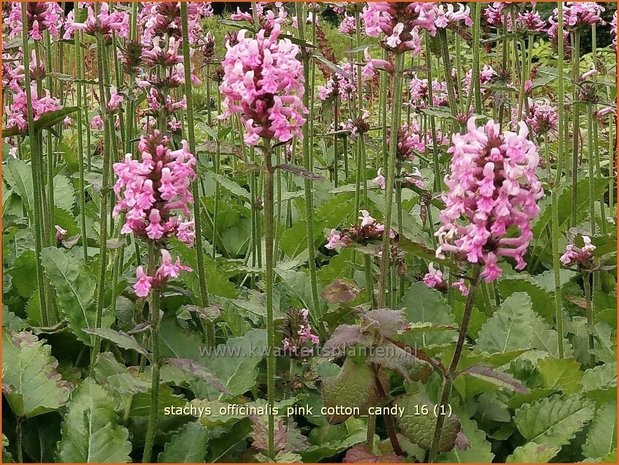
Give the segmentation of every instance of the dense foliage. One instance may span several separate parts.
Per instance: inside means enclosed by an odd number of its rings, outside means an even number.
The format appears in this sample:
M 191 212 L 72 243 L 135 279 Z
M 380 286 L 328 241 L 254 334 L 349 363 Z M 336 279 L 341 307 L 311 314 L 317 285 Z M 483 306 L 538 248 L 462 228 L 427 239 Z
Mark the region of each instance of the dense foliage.
M 3 462 L 616 462 L 616 413 L 616 13 L 615 4 L 437 3 L 256 3 L 249 10 L 215 13 L 210 3 L 78 3 L 64 10 L 55 2 L 3 3 L 2 304 Z

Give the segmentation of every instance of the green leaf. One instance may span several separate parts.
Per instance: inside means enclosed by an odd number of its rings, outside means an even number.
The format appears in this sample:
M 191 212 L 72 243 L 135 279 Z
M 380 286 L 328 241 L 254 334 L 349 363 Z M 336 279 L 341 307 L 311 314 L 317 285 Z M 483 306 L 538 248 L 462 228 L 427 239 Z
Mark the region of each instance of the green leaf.
M 473 365 L 461 371 L 460 374 L 464 374 L 487 381 L 494 384 L 520 394 L 527 394 L 528 390 L 525 386 L 508 374 L 497 370 L 487 365 Z
M 515 424 L 522 435 L 529 441 L 554 447 L 560 447 L 566 444 L 592 419 L 594 412 L 594 406 L 592 402 L 576 395 L 556 395 L 541 399 L 531 404 L 526 404 L 516 411 Z
M 459 416 L 463 432 L 469 443 L 469 447 L 462 451 L 457 447 L 440 458 L 440 462 L 461 463 L 491 463 L 494 457 L 491 443 L 486 439 L 486 434 L 483 430 L 479 429 L 475 420 L 467 418 L 466 416 Z
M 597 401 L 608 401 L 616 399 L 617 377 L 617 363 L 613 362 L 587 369 L 584 373 L 582 379 L 582 384 L 584 395 Z
M 3 179 L 16 194 L 21 198 L 25 205 L 28 212 L 32 212 L 33 206 L 34 191 L 33 188 L 31 167 L 25 162 L 21 160 L 11 158 L 5 162 L 2 172 Z
M 204 461 L 208 445 L 209 431 L 198 422 L 190 422 L 183 426 L 172 438 L 165 446 L 164 450 L 158 457 L 158 463 L 200 463 Z
M 255 329 L 248 332 L 242 337 L 228 339 L 225 344 L 219 345 L 212 354 L 205 356 L 204 365 L 212 371 L 226 385 L 231 396 L 242 395 L 255 385 L 258 372 L 258 365 L 266 354 L 266 334 L 264 330 Z M 219 392 L 209 386 L 209 390 L 215 397 L 219 396 Z
M 133 447 L 128 440 L 129 434 L 126 428 L 119 424 L 118 416 L 114 410 L 115 399 L 91 379 L 87 377 L 72 394 L 62 426 L 62 437 L 59 443 L 59 457 L 62 462 L 85 463 L 107 462 L 126 463 L 131 461 L 130 454 Z
M 12 332 L 3 328 L 2 349 L 3 360 L 2 371 L 3 391 L 11 408 L 16 416 L 29 418 L 58 409 L 67 403 L 71 390 L 71 385 L 62 379 L 57 370 L 58 362 L 51 354 L 51 346 L 46 344 L 36 336 L 29 332 Z
M 571 185 L 567 185 L 560 189 L 558 204 L 559 226 L 563 227 L 570 217 L 572 209 L 572 189 Z M 575 208 L 577 215 L 577 223 L 588 214 L 589 190 L 589 179 L 585 178 L 577 181 L 578 198 L 578 202 Z M 537 219 L 533 225 L 533 237 L 540 238 L 544 229 L 550 224 L 552 212 L 549 198 L 541 202 L 541 212 Z M 593 181 L 593 195 L 595 199 L 600 198 L 602 194 L 608 185 L 608 179 L 596 177 Z
M 529 442 L 522 446 L 516 448 L 513 453 L 506 458 L 506 463 L 547 463 L 559 452 L 561 448 L 556 446 L 551 446 L 547 444 L 538 444 L 534 442 Z
M 517 350 L 530 348 L 533 315 L 531 298 L 526 294 L 521 292 L 517 292 L 508 297 L 501 305 L 497 311 L 486 322 L 479 331 L 479 335 L 476 346 L 477 350 L 489 353 L 503 353 Z
M 581 387 L 580 382 L 582 378 L 583 374 L 580 368 L 580 363 L 573 359 L 558 359 L 549 357 L 538 361 L 538 367 L 542 380 L 543 387 L 557 389 L 569 394 L 577 393 Z
M 70 114 L 79 110 L 79 107 L 64 107 L 64 108 L 57 110 L 44 113 L 38 120 L 34 122 L 34 127 L 35 131 L 41 131 L 45 129 L 49 129 L 55 125 L 63 121 L 66 116 Z
M 114 343 L 120 348 L 128 350 L 132 350 L 140 354 L 147 356 L 149 355 L 147 350 L 132 336 L 122 331 L 118 331 L 108 328 L 83 328 L 83 332 L 93 335 L 98 336 L 103 339 L 108 340 Z
M 436 417 L 434 413 L 434 404 L 430 402 L 426 395 L 422 393 L 408 394 L 399 397 L 394 401 L 394 405 L 404 409 L 402 416 L 396 417 L 396 424 L 403 435 L 423 449 L 430 450 L 433 440 L 434 430 L 436 423 Z M 461 431 L 461 426 L 459 420 L 454 414 L 450 416 L 445 416 L 444 424 L 438 446 L 438 450 L 442 452 L 448 452 L 454 448 L 457 434 Z M 427 413 L 423 408 L 427 407 Z
M 221 175 L 222 174 L 211 173 L 211 175 L 214 179 L 217 182 L 228 191 L 237 196 L 246 199 L 250 199 L 249 191 L 247 191 L 238 184 L 228 177 Z
M 589 459 L 602 459 L 616 449 L 617 445 L 617 405 L 615 401 L 604 405 L 597 410 L 594 418 L 588 432 L 586 441 L 583 447 L 583 455 Z
M 69 179 L 65 176 L 61 174 L 57 174 L 54 178 L 54 205 L 59 208 L 71 212 L 75 204 L 75 191 Z
M 41 250 L 41 261 L 44 269 L 56 293 L 60 309 L 67 320 L 70 327 L 76 336 L 87 345 L 92 345 L 91 337 L 86 334 L 82 329 L 96 327 L 95 293 L 96 285 L 95 278 L 89 269 L 84 266 L 78 258 L 72 255 L 65 250 L 52 247 Z M 104 326 L 108 326 L 110 322 L 108 317 L 107 322 Z
M 11 453 L 7 450 L 9 446 L 9 441 L 7 437 L 3 434 L 2 437 L 2 463 L 14 463 Z
M 132 367 L 128 368 L 118 362 L 110 351 L 98 354 L 94 369 L 95 380 L 113 392 L 123 396 L 127 396 L 139 393 L 148 392 L 150 388 L 150 382 L 145 373 L 139 373 L 137 367 Z
M 532 305 L 532 309 L 538 314 L 544 317 L 547 322 L 552 323 L 554 316 L 554 298 L 553 294 L 547 291 L 531 278 L 525 275 L 519 274 L 505 277 L 497 282 L 500 294 L 504 299 L 516 292 L 522 292 L 528 294 L 531 299 Z
M 442 325 L 451 325 L 454 321 L 454 317 L 448 304 L 439 292 L 426 286 L 420 282 L 415 282 L 408 288 L 401 301 L 401 305 L 404 309 L 407 320 L 411 323 L 425 323 L 427 322 Z M 429 332 L 421 334 L 403 334 L 397 338 L 413 346 L 426 347 L 434 345 L 448 344 L 455 340 L 455 334 L 452 332 Z

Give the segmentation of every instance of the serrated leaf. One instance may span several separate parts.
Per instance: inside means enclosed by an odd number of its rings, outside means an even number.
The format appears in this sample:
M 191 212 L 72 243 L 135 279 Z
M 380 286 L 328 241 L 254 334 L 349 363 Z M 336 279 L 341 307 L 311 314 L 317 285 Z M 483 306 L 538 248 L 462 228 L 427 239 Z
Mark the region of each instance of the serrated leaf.
M 597 402 L 616 399 L 617 377 L 617 363 L 613 362 L 587 369 L 584 373 L 581 381 L 584 394 L 588 397 L 597 401 Z
M 475 421 L 464 416 L 460 416 L 461 427 L 469 443 L 469 447 L 462 450 L 457 447 L 440 458 L 440 462 L 463 463 L 491 463 L 494 457 L 491 443 L 487 440 L 486 433 L 478 427 Z
M 597 410 L 588 432 L 586 441 L 583 447 L 583 455 L 589 459 L 601 459 L 605 457 L 617 448 L 617 405 L 615 401 L 604 405 Z
M 419 358 L 408 350 L 403 349 L 389 341 L 385 341 L 374 347 L 371 355 L 367 357 L 367 361 L 376 365 L 393 370 L 401 374 L 405 379 L 415 381 L 426 381 L 433 371 L 432 366 L 426 361 Z
M 172 438 L 165 446 L 164 450 L 158 457 L 158 463 L 200 463 L 204 461 L 208 445 L 209 435 L 209 431 L 198 422 L 190 422 L 183 426 Z
M 439 292 L 426 286 L 420 282 L 415 282 L 408 288 L 401 301 L 407 321 L 411 323 L 432 323 L 442 325 L 451 325 L 454 321 L 454 317 L 448 304 Z M 397 338 L 413 346 L 423 347 L 426 348 L 433 345 L 439 345 L 451 343 L 455 340 L 456 334 L 449 332 L 430 332 L 432 333 L 414 334 L 403 334 Z
M 133 336 L 121 331 L 117 331 L 110 328 L 84 328 L 83 330 L 85 333 L 97 336 L 101 338 L 112 342 L 122 349 L 131 350 L 143 355 L 148 356 L 148 351 L 140 344 L 137 341 Z
M 538 369 L 542 378 L 542 386 L 548 388 L 554 388 L 569 394 L 577 393 L 581 387 L 580 382 L 582 378 L 583 374 L 580 368 L 580 363 L 573 359 L 564 359 L 546 358 L 538 361 Z
M 230 394 L 230 392 L 226 386 L 220 379 L 208 370 L 200 363 L 187 359 L 180 359 L 176 358 L 174 359 L 168 359 L 168 363 L 195 377 L 200 378 L 221 392 L 226 394 Z
M 65 176 L 61 174 L 57 174 L 54 178 L 54 204 L 56 207 L 66 211 L 71 212 L 75 204 L 75 193 L 72 185 L 69 179 Z
M 133 447 L 128 440 L 129 434 L 126 428 L 118 423 L 118 417 L 113 407 L 115 403 L 114 398 L 90 378 L 86 378 L 82 383 L 72 394 L 62 426 L 62 435 L 59 445 L 59 457 L 62 462 L 85 463 L 100 463 L 104 462 L 127 463 L 131 461 L 130 454 Z
M 547 463 L 559 452 L 561 448 L 556 446 L 551 446 L 547 444 L 539 444 L 534 442 L 530 442 L 522 446 L 517 447 L 511 455 L 506 458 L 506 463 Z
M 515 424 L 522 435 L 529 441 L 554 447 L 560 447 L 566 444 L 592 419 L 594 412 L 593 403 L 576 395 L 555 395 L 548 398 L 541 399 L 531 404 L 526 404 L 516 411 Z
M 147 379 L 144 373 L 139 373 L 137 367 L 126 367 L 117 361 L 111 352 L 103 352 L 98 355 L 95 365 L 94 375 L 97 382 L 103 385 L 110 390 L 123 396 L 133 395 L 139 393 L 148 392 L 150 388 L 150 379 Z
M 369 347 L 375 338 L 369 332 L 362 332 L 360 325 L 339 325 L 335 330 L 328 341 L 324 345 L 322 351 L 323 356 L 330 358 L 337 358 L 342 356 L 348 348 L 358 345 L 365 347 Z
M 459 374 L 464 374 L 487 381 L 496 385 L 503 387 L 520 394 L 528 394 L 528 389 L 521 383 L 508 374 L 497 370 L 487 365 L 473 365 L 462 370 Z
M 517 292 L 508 297 L 501 305 L 497 311 L 486 322 L 480 329 L 476 346 L 477 350 L 489 353 L 501 353 L 523 349 L 530 349 L 533 313 L 532 315 L 532 303 L 530 298 L 526 293 Z
M 538 314 L 544 317 L 547 322 L 552 323 L 554 316 L 554 298 L 553 294 L 547 291 L 531 278 L 524 275 L 514 275 L 505 277 L 498 281 L 499 292 L 504 299 L 516 292 L 522 292 L 528 294 L 531 299 L 532 305 L 532 309 Z
M 4 163 L 2 173 L 3 179 L 16 194 L 21 198 L 25 205 L 28 212 L 32 212 L 34 194 L 32 180 L 32 173 L 30 165 L 21 160 L 11 158 Z
M 399 397 L 394 401 L 394 405 L 404 409 L 402 416 L 396 417 L 396 424 L 403 435 L 423 449 L 429 450 L 432 445 L 436 420 L 434 413 L 434 409 L 435 405 L 422 393 L 408 394 Z M 445 417 L 444 424 L 438 446 L 438 450 L 442 452 L 447 452 L 453 449 L 455 445 L 457 434 L 461 431 L 461 426 L 459 420 L 455 415 Z M 427 414 L 423 414 L 422 406 L 427 406 L 428 411 Z
M 92 273 L 74 256 L 63 249 L 49 247 L 41 250 L 41 261 L 46 274 L 55 290 L 60 309 L 67 320 L 71 329 L 77 337 L 87 345 L 92 345 L 91 337 L 82 330 L 96 325 L 95 293 L 96 282 Z
M 61 377 L 57 370 L 58 362 L 51 354 L 51 346 L 46 344 L 36 336 L 29 332 L 11 332 L 3 327 L 2 350 L 3 359 L 2 370 L 3 392 L 11 408 L 16 416 L 29 418 L 58 409 L 66 404 L 71 391 L 71 385 Z

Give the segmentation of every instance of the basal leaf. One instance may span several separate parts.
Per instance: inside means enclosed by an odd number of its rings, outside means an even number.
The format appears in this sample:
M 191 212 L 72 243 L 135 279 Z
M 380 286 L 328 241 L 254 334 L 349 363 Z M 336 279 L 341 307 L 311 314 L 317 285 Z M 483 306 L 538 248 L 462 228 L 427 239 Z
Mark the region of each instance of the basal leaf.
M 41 251 L 41 261 L 45 271 L 56 293 L 60 310 L 67 320 L 71 329 L 77 337 L 87 345 L 92 345 L 91 337 L 84 332 L 84 328 L 92 328 L 96 326 L 96 315 L 95 298 L 96 282 L 92 272 L 83 265 L 78 258 L 64 250 L 49 246 Z
M 509 296 L 501 305 L 491 318 L 484 324 L 480 330 L 476 346 L 476 349 L 488 353 L 500 353 L 530 348 L 533 315 L 532 312 L 532 303 L 530 298 L 526 293 L 518 292 Z
M 461 371 L 460 374 L 464 374 L 487 381 L 499 386 L 503 387 L 520 394 L 527 394 L 528 390 L 525 386 L 510 375 L 493 368 L 487 365 L 473 365 Z
M 547 322 L 552 323 L 554 316 L 554 295 L 543 288 L 531 278 L 525 275 L 513 275 L 504 277 L 498 281 L 498 286 L 501 296 L 505 298 L 517 292 L 522 292 L 528 294 L 531 299 L 533 310 L 538 314 L 544 317 Z
M 108 340 L 112 342 L 122 349 L 131 350 L 143 355 L 148 356 L 148 351 L 136 340 L 134 336 L 128 334 L 122 331 L 117 331 L 110 328 L 83 328 L 83 332 L 93 335 L 98 336 L 103 339 Z
M 571 394 L 578 392 L 581 388 L 580 382 L 582 378 L 583 374 L 580 368 L 580 363 L 573 359 L 564 359 L 546 358 L 538 361 L 538 369 L 542 378 L 542 385 L 547 388 L 554 388 L 562 391 L 566 393 Z
M 58 361 L 51 354 L 51 347 L 30 332 L 13 332 L 3 328 L 2 351 L 3 360 L 2 371 L 3 391 L 11 408 L 16 416 L 25 417 L 33 417 L 48 412 L 56 410 L 65 405 L 71 392 L 71 384 L 64 380 L 57 371 Z
M 114 409 L 115 402 L 114 398 L 90 378 L 86 378 L 72 394 L 62 426 L 62 437 L 59 443 L 59 457 L 62 462 L 85 463 L 99 463 L 104 462 L 127 463 L 131 461 L 130 454 L 133 447 L 128 440 L 129 434 L 126 428 L 119 424 L 118 417 Z
M 158 457 L 158 463 L 199 463 L 204 461 L 208 445 L 209 435 L 209 431 L 198 422 L 190 422 L 183 426 L 172 438 L 165 446 L 164 450 Z
M 577 395 L 555 395 L 551 397 L 541 399 L 531 404 L 526 404 L 516 411 L 515 422 L 518 429 L 525 438 L 531 442 L 542 444 L 552 447 L 560 447 L 566 444 L 594 417 L 594 403 Z
M 506 463 L 547 463 L 559 452 L 561 448 L 556 446 L 551 446 L 547 444 L 540 444 L 533 442 L 529 442 L 522 446 L 516 448 L 513 453 L 506 458 Z
M 591 459 L 602 459 L 617 448 L 617 406 L 616 402 L 610 402 L 597 409 L 595 415 L 588 432 L 586 441 L 583 447 L 583 455 L 588 458 L 587 461 Z

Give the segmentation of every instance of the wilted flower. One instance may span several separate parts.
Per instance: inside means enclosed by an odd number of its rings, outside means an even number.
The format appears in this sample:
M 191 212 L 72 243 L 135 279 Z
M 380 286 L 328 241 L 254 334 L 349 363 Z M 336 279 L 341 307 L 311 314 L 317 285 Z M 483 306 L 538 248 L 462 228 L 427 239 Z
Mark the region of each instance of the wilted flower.
M 354 244 L 366 245 L 374 241 L 382 240 L 384 229 L 384 225 L 378 222 L 371 216 L 367 210 L 360 210 L 361 215 L 358 219 L 362 220 L 360 224 L 353 225 L 340 231 L 332 229 L 327 237 L 328 242 L 324 247 L 331 250 L 338 248 L 345 248 Z M 396 238 L 396 234 L 393 229 L 389 232 L 392 239 Z
M 531 221 L 540 212 L 536 201 L 544 195 L 536 174 L 539 158 L 536 146 L 527 139 L 528 131 L 525 122 L 519 122 L 519 133 L 507 131 L 500 133 L 499 125 L 491 121 L 477 128 L 474 117 L 468 120 L 467 134 L 455 134 L 452 139 L 452 147 L 448 150 L 452 154 L 451 173 L 444 178 L 448 191 L 443 197 L 445 208 L 440 215 L 442 226 L 436 233 L 440 243 L 436 256 L 442 258 L 445 252 L 456 254 L 459 258 L 483 265 L 482 275 L 486 281 L 493 281 L 502 274 L 497 261 L 502 257 L 510 257 L 516 259 L 516 269 L 521 270 L 526 264 L 523 257 L 532 238 Z
M 540 136 L 547 133 L 556 133 L 558 126 L 558 113 L 554 107 L 543 101 L 535 101 L 530 107 L 529 115 L 526 118 L 526 122 L 530 127 L 534 134 Z
M 219 89 L 224 94 L 226 109 L 221 117 L 226 117 L 239 112 L 247 131 L 244 140 L 248 145 L 256 145 L 260 138 L 286 142 L 293 138 L 302 136 L 301 129 L 306 119 L 302 116 L 308 111 L 303 104 L 304 84 L 302 65 L 296 57 L 300 48 L 288 39 L 278 39 L 280 32 L 280 24 L 275 24 L 270 35 L 266 36 L 265 30 L 261 30 L 254 39 L 245 37 L 247 31 L 243 30 L 238 33 L 238 44 L 229 46 L 223 64 L 225 77 Z
M 320 338 L 314 334 L 308 318 L 310 312 L 305 308 L 300 309 L 292 308 L 287 311 L 285 315 L 282 329 L 284 337 L 282 341 L 283 348 L 286 354 L 291 355 L 298 355 L 303 356 L 313 349 L 315 345 L 320 343 Z

